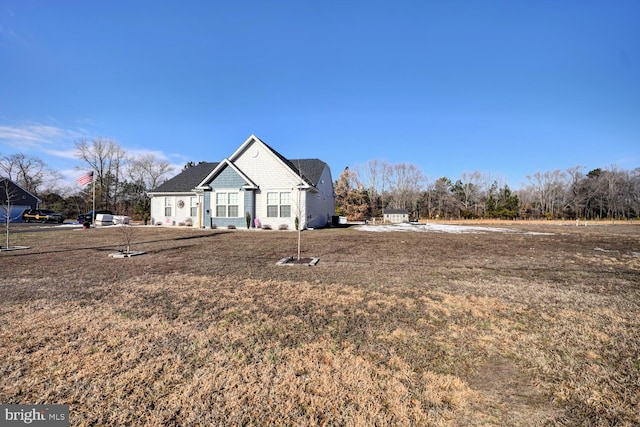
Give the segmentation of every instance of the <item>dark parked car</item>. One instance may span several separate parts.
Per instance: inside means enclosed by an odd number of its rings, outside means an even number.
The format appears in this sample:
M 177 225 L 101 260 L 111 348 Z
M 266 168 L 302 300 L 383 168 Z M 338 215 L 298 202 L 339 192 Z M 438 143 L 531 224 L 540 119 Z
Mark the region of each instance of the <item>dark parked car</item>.
M 62 223 L 64 220 L 64 216 L 61 214 L 48 209 L 31 209 L 23 212 L 22 216 L 23 222 L 53 222 Z
M 84 222 L 92 223 L 94 217 L 93 210 L 83 214 L 78 215 L 78 222 L 81 223 L 86 223 Z M 96 210 L 94 215 L 103 214 L 114 215 L 111 211 L 107 210 Z

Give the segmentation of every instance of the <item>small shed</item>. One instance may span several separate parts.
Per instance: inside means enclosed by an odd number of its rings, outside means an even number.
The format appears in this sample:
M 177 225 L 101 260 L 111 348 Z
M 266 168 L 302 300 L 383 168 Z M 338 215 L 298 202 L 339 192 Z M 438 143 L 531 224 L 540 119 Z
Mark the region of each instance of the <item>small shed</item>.
M 408 210 L 404 209 L 384 209 L 383 220 L 386 223 L 400 223 L 409 221 L 409 215 Z

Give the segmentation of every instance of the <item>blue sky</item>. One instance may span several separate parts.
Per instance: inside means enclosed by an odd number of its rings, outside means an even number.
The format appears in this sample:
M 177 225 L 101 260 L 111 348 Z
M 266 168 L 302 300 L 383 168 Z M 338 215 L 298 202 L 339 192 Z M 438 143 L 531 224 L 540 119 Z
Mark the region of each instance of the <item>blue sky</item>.
M 444 175 L 455 181 L 462 173 L 477 170 L 503 179 L 513 188 L 519 188 L 532 173 L 583 165 L 587 170 L 616 164 L 622 170 L 640 167 L 640 0 L 587 1 L 291 1 L 65 1 L 3 0 L 0 4 L 0 156 L 21 152 L 40 158 L 72 182 L 81 163 L 72 157 L 75 140 L 100 136 L 115 139 L 130 153 L 152 152 L 179 168 L 189 161 L 218 161 L 230 155 L 252 133 L 289 158 L 317 157 L 329 163 L 335 180 L 346 166 L 354 167 L 372 159 L 416 164 L 432 181 Z

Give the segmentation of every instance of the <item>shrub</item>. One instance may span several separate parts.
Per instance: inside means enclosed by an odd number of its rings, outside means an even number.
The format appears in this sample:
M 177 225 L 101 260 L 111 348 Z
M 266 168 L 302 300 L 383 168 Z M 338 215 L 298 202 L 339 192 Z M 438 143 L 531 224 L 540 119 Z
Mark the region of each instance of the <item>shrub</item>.
M 263 224 L 262 227 L 263 230 L 270 230 L 272 229 L 271 225 L 267 224 Z
M 229 229 L 236 229 L 236 226 L 231 224 L 226 227 Z
M 286 224 L 281 224 L 278 228 L 278 230 L 288 230 L 288 225 Z
M 187 218 L 185 221 L 185 225 L 188 226 L 193 226 L 193 222 L 191 218 Z

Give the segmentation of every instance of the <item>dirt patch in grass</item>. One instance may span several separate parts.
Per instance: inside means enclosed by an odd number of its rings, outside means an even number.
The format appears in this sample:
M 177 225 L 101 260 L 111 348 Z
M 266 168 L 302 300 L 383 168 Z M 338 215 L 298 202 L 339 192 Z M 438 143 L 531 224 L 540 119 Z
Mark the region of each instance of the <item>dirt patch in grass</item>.
M 323 425 L 632 425 L 640 423 L 640 285 L 640 227 L 623 225 L 592 227 L 500 224 L 504 227 L 552 234 L 500 233 L 466 234 L 422 233 L 368 233 L 350 229 L 329 229 L 303 233 L 303 256 L 319 256 L 323 261 L 312 268 L 281 268 L 274 263 L 296 248 L 297 234 L 288 232 L 219 231 L 149 227 L 138 229 L 131 249 L 148 253 L 144 256 L 115 260 L 107 255 L 122 248 L 117 229 L 19 233 L 20 243 L 32 246 L 26 251 L 0 253 L 5 278 L 0 285 L 0 398 L 3 403 L 69 403 L 72 425 Z

